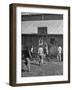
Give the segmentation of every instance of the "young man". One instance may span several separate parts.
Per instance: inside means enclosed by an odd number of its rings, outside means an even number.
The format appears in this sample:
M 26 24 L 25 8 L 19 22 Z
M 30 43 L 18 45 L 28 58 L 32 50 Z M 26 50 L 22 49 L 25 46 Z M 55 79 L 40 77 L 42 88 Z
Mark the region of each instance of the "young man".
M 43 60 L 44 54 L 42 45 L 41 47 L 40 45 L 38 49 L 39 61 L 39 65 L 42 64 L 43 64 Z
M 45 43 L 44 50 L 45 55 L 48 61 L 49 61 L 48 58 L 48 47 L 47 43 Z
M 28 69 L 29 72 L 30 70 L 30 61 L 31 55 L 28 47 L 26 47 L 24 51 L 24 53 L 25 63 Z
M 57 60 L 61 62 L 61 58 L 62 48 L 60 45 L 58 48 Z
M 34 48 L 32 44 L 31 51 L 31 55 L 33 59 L 33 54 Z

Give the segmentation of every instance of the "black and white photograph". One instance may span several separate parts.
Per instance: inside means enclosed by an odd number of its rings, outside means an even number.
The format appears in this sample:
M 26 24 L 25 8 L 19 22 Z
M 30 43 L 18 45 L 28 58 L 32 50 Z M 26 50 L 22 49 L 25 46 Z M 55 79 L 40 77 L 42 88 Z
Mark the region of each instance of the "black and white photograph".
M 37 85 L 50 84 L 65 83 L 69 83 L 70 81 L 70 9 L 69 7 L 53 6 L 43 5 L 17 4 L 12 4 L 10 9 L 11 11 L 10 15 L 13 15 L 13 17 L 10 16 L 11 22 L 10 26 L 11 32 L 10 30 L 11 38 L 11 42 L 10 44 L 11 48 L 10 67 L 10 84 L 17 85 Z
M 61 14 L 49 14 L 41 13 L 43 14 L 33 13 L 28 13 L 22 12 L 21 15 L 21 76 L 24 77 L 42 76 L 48 76 L 63 75 L 63 15 Z

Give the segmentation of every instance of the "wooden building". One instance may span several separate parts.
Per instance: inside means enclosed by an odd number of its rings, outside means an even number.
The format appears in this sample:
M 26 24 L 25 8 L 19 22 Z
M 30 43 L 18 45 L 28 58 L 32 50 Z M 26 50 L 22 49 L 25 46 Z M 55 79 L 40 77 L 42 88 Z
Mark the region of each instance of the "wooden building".
M 30 49 L 32 45 L 33 45 L 35 49 L 34 49 L 36 53 L 38 49 L 38 42 L 40 38 L 43 38 L 43 42 L 47 42 L 47 43 L 49 47 L 49 48 L 54 45 L 56 46 L 61 45 L 63 48 L 63 15 L 57 14 L 32 14 L 26 15 L 23 13 L 22 12 L 22 17 L 21 28 L 22 32 L 21 30 L 22 36 L 22 51 L 27 45 Z

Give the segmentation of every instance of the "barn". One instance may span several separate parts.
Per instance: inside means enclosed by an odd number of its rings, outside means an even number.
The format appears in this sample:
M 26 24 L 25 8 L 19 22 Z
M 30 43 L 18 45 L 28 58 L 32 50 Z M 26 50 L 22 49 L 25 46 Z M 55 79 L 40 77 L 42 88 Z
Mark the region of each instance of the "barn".
M 22 49 L 23 51 L 26 46 L 30 48 L 31 48 L 32 44 L 34 47 L 34 51 L 37 52 L 38 48 L 38 42 L 41 37 L 43 39 L 43 43 L 47 42 L 46 43 L 48 44 L 49 48 L 49 49 L 51 52 L 51 53 L 55 54 L 55 51 L 53 47 L 62 46 L 63 49 L 63 15 L 61 14 L 39 14 L 33 13 L 35 14 L 31 13 L 26 13 L 22 12 L 21 19 L 21 39 L 22 37 L 21 42 Z

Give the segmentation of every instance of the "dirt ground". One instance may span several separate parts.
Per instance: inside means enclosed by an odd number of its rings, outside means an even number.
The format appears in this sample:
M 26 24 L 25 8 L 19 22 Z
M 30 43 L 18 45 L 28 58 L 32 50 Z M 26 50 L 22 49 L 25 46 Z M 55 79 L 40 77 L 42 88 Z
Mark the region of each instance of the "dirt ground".
M 59 75 L 63 75 L 63 62 L 59 62 L 55 60 L 51 61 L 47 62 L 49 61 L 44 61 L 44 64 L 43 64 L 39 66 L 38 62 L 36 61 L 31 61 L 30 72 L 27 71 L 27 68 L 25 64 L 23 62 L 22 65 L 22 71 L 21 75 L 22 77 L 26 77 L 39 76 L 50 76 Z

